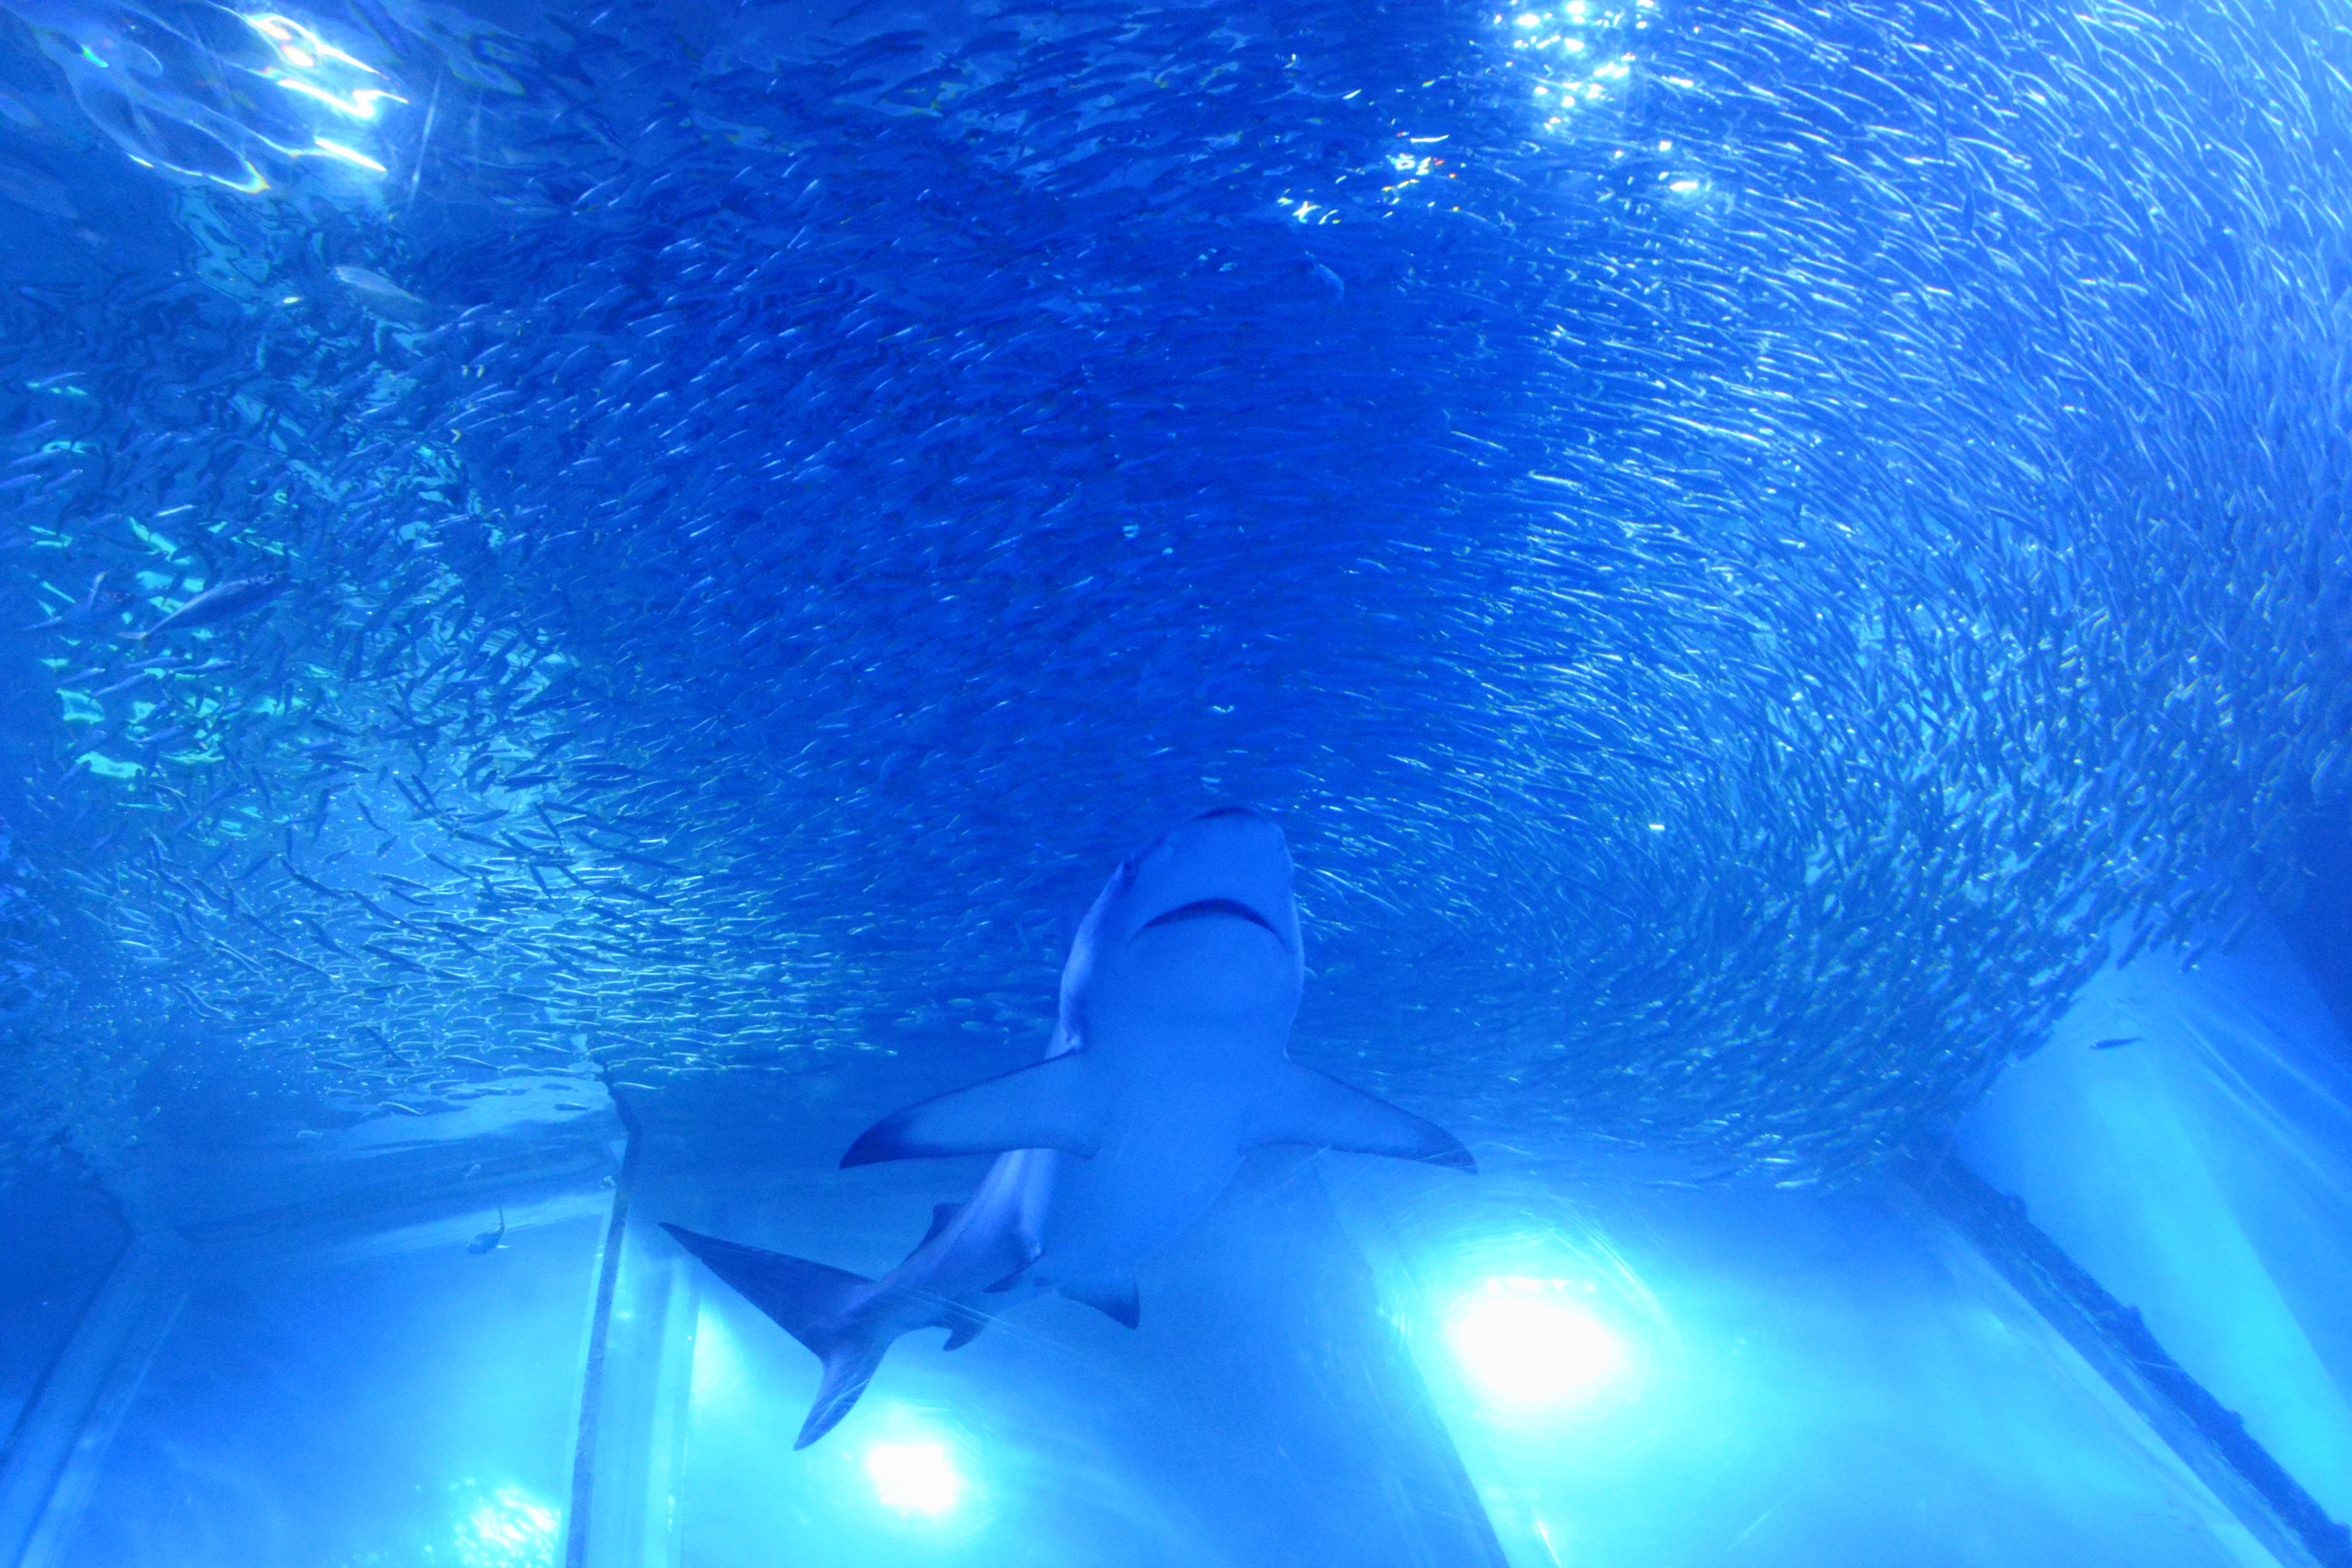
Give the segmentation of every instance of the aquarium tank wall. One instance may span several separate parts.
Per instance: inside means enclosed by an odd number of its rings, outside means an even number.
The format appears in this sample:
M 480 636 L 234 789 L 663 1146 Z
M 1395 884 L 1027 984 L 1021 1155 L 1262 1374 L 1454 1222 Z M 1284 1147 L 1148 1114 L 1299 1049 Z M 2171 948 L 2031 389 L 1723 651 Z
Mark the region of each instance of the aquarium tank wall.
M 0 1568 L 746 1568 L 776 1564 L 1172 1568 L 2345 1568 L 2352 1538 L 2352 10 L 2338 0 L 1586 0 L 1183 5 L 1147 0 L 0 0 Z

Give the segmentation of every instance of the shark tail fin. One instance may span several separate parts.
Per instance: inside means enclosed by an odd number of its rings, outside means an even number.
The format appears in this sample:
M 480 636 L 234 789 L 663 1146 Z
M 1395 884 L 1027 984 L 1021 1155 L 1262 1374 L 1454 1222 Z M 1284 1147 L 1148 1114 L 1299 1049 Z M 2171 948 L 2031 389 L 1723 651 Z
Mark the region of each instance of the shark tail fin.
M 856 1293 L 874 1283 L 860 1276 L 821 1264 L 708 1237 L 668 1223 L 662 1227 L 747 1300 L 811 1351 L 829 1362 L 843 1339 L 842 1315 Z
M 887 1340 L 876 1343 L 870 1337 L 844 1338 L 825 1358 L 824 1374 L 818 1394 L 794 1443 L 795 1450 L 805 1448 L 822 1438 L 849 1413 L 869 1383 L 887 1346 Z
M 803 1449 L 824 1436 L 849 1413 L 867 1385 L 889 1344 L 889 1338 L 877 1339 L 848 1318 L 848 1309 L 873 1282 L 845 1270 L 717 1238 L 667 1224 L 662 1227 L 747 1300 L 825 1363 L 819 1393 L 793 1446 Z

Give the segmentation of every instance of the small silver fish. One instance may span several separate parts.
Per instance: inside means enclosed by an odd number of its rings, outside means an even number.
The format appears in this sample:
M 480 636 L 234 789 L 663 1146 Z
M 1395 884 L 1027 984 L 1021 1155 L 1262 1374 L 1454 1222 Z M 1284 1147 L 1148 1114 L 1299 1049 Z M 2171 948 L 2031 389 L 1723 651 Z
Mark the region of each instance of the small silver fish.
M 166 632 L 190 629 L 244 615 L 270 602 L 289 585 L 285 574 L 274 573 L 253 577 L 234 579 L 205 588 L 151 627 L 131 635 L 132 640 L 144 641 Z
M 404 324 L 420 324 L 435 319 L 439 314 L 437 308 L 369 268 L 352 265 L 338 265 L 331 269 L 334 277 L 350 289 L 362 308 L 383 320 Z
M 107 573 L 101 572 L 93 578 L 90 588 L 81 601 L 25 629 L 30 631 L 84 626 L 117 610 L 128 603 L 132 596 L 128 590 L 104 588 Z

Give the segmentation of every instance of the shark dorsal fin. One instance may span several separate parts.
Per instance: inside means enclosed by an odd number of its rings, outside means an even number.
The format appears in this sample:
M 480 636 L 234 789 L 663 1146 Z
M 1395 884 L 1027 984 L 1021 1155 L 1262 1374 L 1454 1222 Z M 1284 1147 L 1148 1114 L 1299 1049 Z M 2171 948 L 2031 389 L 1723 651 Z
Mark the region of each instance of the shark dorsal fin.
M 1276 1143 L 1290 1143 L 1421 1161 L 1467 1172 L 1476 1169 L 1471 1153 L 1452 1135 L 1435 1124 L 1297 1063 L 1286 1062 L 1275 1089 L 1254 1107 L 1244 1133 L 1243 1150 Z
M 929 1226 L 918 1247 L 928 1245 L 950 1225 L 962 1209 L 962 1204 L 942 1203 L 935 1205 Z
M 844 1168 L 898 1159 L 1004 1152 L 1023 1149 L 1052 1149 L 1090 1157 L 1099 1144 L 1101 1096 L 1094 1090 L 1094 1068 L 1085 1051 L 1072 1051 L 974 1086 L 918 1103 L 882 1120 L 861 1135 L 840 1161 Z

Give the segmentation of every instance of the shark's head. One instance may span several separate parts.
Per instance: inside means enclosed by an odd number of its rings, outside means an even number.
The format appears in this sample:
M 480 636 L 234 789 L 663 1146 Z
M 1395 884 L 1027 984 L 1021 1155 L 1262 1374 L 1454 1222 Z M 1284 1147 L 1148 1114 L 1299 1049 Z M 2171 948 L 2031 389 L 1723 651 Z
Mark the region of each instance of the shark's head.
M 1300 937 L 1293 886 L 1294 868 L 1282 831 L 1270 818 L 1244 807 L 1223 807 L 1200 815 L 1172 829 L 1121 866 L 1106 894 L 1106 901 L 1117 905 L 1117 933 L 1131 943 L 1151 931 L 1204 922 L 1226 921 L 1257 926 L 1295 960 L 1300 955 Z
M 1203 813 L 1169 831 L 1118 867 L 1097 900 L 1072 946 L 1062 981 L 1065 1027 L 1083 1037 L 1087 1013 L 1208 1024 L 1276 1020 L 1285 1032 L 1297 1004 L 1305 967 L 1291 861 L 1282 831 L 1271 819 L 1247 808 L 1227 807 Z

